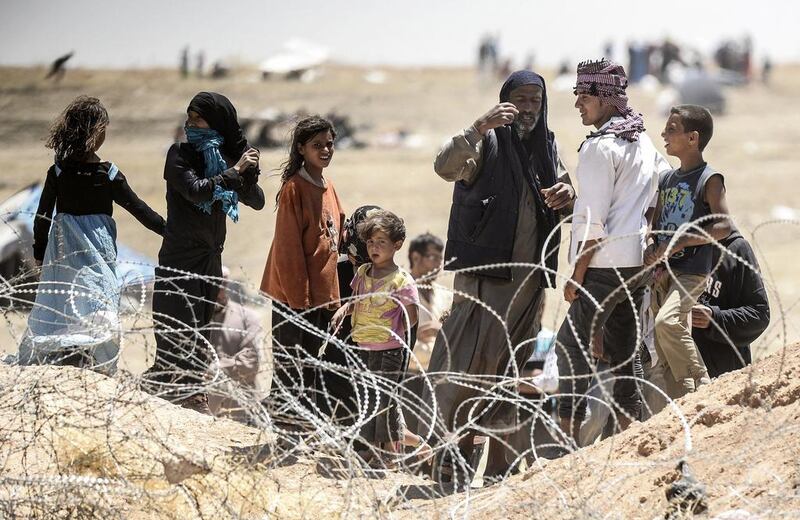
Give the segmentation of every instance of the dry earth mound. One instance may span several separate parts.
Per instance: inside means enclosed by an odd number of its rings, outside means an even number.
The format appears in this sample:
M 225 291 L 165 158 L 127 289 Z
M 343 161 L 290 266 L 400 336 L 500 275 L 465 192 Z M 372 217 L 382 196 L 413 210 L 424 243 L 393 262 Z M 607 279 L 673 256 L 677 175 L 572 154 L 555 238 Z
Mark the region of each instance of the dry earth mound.
M 368 478 L 349 469 L 361 467 L 340 454 L 309 453 L 300 447 L 275 447 L 273 436 L 226 419 L 215 419 L 140 392 L 132 378 L 122 374 L 113 379 L 85 370 L 69 367 L 12 367 L 0 364 L 0 518 L 126 518 L 210 519 L 245 518 L 347 518 L 378 515 L 380 498 L 386 496 L 392 486 L 415 481 L 412 476 L 394 475 L 389 479 Z
M 800 518 L 800 345 L 794 345 L 742 370 L 726 375 L 675 403 L 645 423 L 637 423 L 624 433 L 560 459 L 542 462 L 524 475 L 515 477 L 505 484 L 482 489 L 467 499 L 451 497 L 446 509 L 439 503 L 436 509 L 477 518 L 537 518 L 548 519 L 601 518 L 605 519 L 662 518 L 670 508 L 664 493 L 679 476 L 675 469 L 679 459 L 686 458 L 699 482 L 705 485 L 709 512 L 701 518 L 753 519 Z M 417 510 L 411 516 L 445 518 L 427 505 L 424 514 Z
M 124 373 L 113 379 L 70 367 L 0 367 L 0 512 L 11 518 L 449 518 L 662 518 L 669 507 L 664 492 L 679 476 L 674 467 L 681 458 L 688 460 L 698 480 L 706 487 L 709 511 L 705 518 L 792 518 L 800 516 L 800 439 L 800 361 L 796 345 L 739 372 L 726 375 L 644 423 L 592 447 L 554 461 L 541 460 L 531 470 L 500 485 L 435 500 L 401 496 L 404 490 L 428 488 L 429 481 L 395 472 L 381 479 L 364 473 L 354 461 L 341 453 L 322 453 L 276 446 L 271 436 L 259 430 L 182 409 L 138 391 L 135 380 Z

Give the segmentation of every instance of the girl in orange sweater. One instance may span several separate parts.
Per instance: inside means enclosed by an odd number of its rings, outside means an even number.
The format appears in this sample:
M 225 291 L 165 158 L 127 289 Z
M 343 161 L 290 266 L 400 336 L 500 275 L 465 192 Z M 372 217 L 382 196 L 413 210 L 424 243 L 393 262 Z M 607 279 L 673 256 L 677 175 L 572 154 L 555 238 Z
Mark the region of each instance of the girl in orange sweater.
M 316 409 L 316 379 L 313 361 L 322 343 L 322 337 L 334 312 L 339 306 L 339 288 L 337 274 L 338 247 L 345 216 L 333 184 L 322 173 L 329 166 L 334 152 L 335 129 L 329 121 L 318 116 L 310 116 L 298 122 L 293 132 L 288 159 L 282 167 L 281 187 L 277 195 L 277 214 L 274 236 L 261 283 L 261 290 L 272 298 L 273 352 L 276 378 L 273 382 L 272 401 L 281 405 L 287 403 L 286 409 L 278 409 L 279 413 L 288 413 L 294 419 L 298 414 L 296 399 L 300 399 L 299 405 Z

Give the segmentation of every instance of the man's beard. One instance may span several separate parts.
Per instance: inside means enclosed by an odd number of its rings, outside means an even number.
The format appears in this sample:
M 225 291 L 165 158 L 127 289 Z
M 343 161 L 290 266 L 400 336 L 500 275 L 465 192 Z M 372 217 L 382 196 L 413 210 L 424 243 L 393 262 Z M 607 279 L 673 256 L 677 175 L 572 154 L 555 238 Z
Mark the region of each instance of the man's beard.
M 539 120 L 540 114 L 536 114 L 534 118 L 532 123 L 528 123 L 522 124 L 518 116 L 513 122 L 512 126 L 519 138 L 522 139 L 527 138 L 536 126 Z M 519 115 L 533 115 L 529 113 L 524 114 Z

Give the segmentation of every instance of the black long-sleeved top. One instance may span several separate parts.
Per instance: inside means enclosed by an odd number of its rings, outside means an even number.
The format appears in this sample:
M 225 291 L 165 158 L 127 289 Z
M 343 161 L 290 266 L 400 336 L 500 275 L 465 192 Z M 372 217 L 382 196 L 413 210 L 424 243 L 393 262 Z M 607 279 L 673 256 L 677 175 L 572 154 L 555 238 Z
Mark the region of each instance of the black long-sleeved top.
M 138 197 L 128 184 L 123 173 L 118 170 L 113 180 L 109 178 L 110 162 L 83 162 L 65 164 L 58 175 L 54 164 L 48 171 L 34 222 L 34 258 L 40 261 L 44 258 L 54 208 L 59 213 L 78 215 L 105 214 L 113 217 L 113 203 L 117 203 L 124 208 L 148 229 L 160 235 L 164 234 L 165 220 Z
M 222 174 L 206 179 L 202 173 L 204 169 L 203 156 L 187 144 L 173 144 L 168 152 L 164 172 L 166 182 L 167 218 L 163 242 L 159 255 L 159 263 L 164 266 L 179 267 L 186 265 L 189 259 L 212 252 L 221 253 L 226 236 L 226 215 L 222 210 L 221 203 L 217 202 L 212 207 L 211 214 L 206 213 L 197 206 L 198 203 L 211 200 L 216 185 L 237 192 L 240 202 L 257 210 L 263 209 L 265 202 L 264 193 L 257 183 L 258 172 L 251 170 L 240 175 L 232 168 L 225 170 Z M 233 164 L 231 158 L 225 157 L 228 164 Z
M 762 334 L 769 324 L 770 314 L 768 298 L 760 273 L 755 272 L 731 256 L 726 254 L 720 263 L 720 249 L 715 247 L 712 265 L 717 267 L 708 280 L 706 290 L 698 301 L 712 309 L 712 323 L 705 329 L 693 328 L 692 335 L 707 366 L 710 376 L 715 377 L 727 372 L 738 369 L 751 362 L 750 344 Z M 758 264 L 751 246 L 738 232 L 734 231 L 727 239 L 721 241 L 721 245 L 734 254 L 742 258 L 758 269 Z M 731 341 L 736 348 L 736 352 L 731 345 Z

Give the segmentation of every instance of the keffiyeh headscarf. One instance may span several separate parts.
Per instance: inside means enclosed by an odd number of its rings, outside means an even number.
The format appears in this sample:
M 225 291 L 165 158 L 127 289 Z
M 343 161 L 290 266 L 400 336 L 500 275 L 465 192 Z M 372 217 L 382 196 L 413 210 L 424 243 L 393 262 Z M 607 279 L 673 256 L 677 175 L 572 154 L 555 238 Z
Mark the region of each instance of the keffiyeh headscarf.
M 382 210 L 379 206 L 367 205 L 356 209 L 350 217 L 346 220 L 342 229 L 342 238 L 339 249 L 340 254 L 345 254 L 358 266 L 370 262 L 369 256 L 365 242 L 359 238 L 358 231 L 358 225 L 365 221 L 371 215 L 376 211 Z
M 600 135 L 610 133 L 632 142 L 637 140 L 640 133 L 644 131 L 644 122 L 641 114 L 634 111 L 628 104 L 628 99 L 626 92 L 628 82 L 623 66 L 613 62 L 604 59 L 597 61 L 589 61 L 581 62 L 577 68 L 577 81 L 574 91 L 576 95 L 585 94 L 600 97 L 602 102 L 610 104 L 616 108 L 624 120 L 613 122 L 601 131 L 593 132 L 591 136 Z

